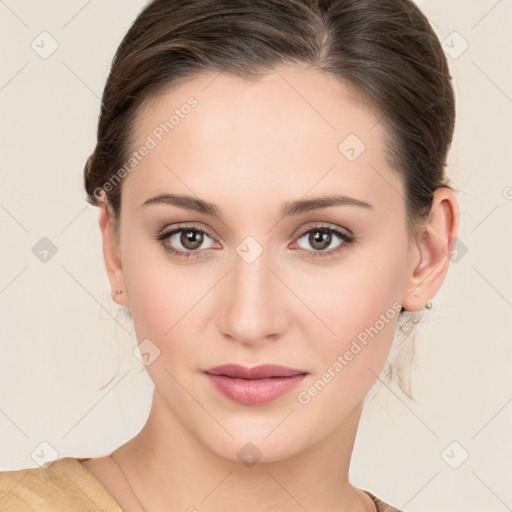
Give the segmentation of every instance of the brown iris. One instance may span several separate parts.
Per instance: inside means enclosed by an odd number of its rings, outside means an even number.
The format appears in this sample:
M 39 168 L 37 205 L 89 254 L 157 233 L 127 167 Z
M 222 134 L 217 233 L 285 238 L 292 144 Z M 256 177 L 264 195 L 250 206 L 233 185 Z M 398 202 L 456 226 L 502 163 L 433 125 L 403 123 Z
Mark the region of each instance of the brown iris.
M 327 248 L 330 244 L 332 239 L 332 234 L 327 231 L 318 230 L 318 229 L 310 232 L 308 240 L 312 247 L 318 250 L 322 250 Z M 315 245 L 319 244 L 320 246 Z
M 204 237 L 202 232 L 195 230 L 190 229 L 188 230 L 183 230 L 180 237 L 180 241 L 185 248 L 189 250 L 194 250 L 200 247 L 203 242 Z

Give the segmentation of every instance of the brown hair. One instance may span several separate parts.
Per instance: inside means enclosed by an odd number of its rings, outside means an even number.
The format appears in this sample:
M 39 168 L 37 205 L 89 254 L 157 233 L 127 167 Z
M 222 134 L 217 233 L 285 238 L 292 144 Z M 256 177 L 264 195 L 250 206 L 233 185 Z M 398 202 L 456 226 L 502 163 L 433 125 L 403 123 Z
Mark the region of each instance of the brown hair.
M 84 179 L 88 203 L 98 206 L 105 197 L 117 227 L 120 211 L 121 185 L 105 188 L 126 161 L 131 148 L 135 120 L 146 101 L 202 72 L 226 72 L 250 80 L 257 79 L 281 64 L 304 64 L 337 77 L 352 89 L 379 117 L 385 129 L 387 154 L 391 166 L 403 176 L 406 192 L 407 218 L 410 228 L 416 222 L 428 218 L 435 189 L 449 185 L 444 171 L 453 133 L 455 117 L 455 102 L 448 65 L 440 43 L 427 19 L 411 0 L 152 0 L 141 11 L 118 47 L 103 94 L 97 134 L 97 145 L 85 164 Z

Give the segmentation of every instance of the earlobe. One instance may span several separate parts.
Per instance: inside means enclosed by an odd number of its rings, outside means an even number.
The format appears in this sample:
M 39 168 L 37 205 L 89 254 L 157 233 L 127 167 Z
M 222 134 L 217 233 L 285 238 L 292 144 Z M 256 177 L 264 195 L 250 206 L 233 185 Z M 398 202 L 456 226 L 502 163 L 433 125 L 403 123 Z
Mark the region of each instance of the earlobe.
M 120 254 L 119 241 L 114 229 L 112 219 L 112 215 L 105 202 L 99 206 L 100 209 L 98 222 L 102 235 L 103 251 L 104 261 L 108 279 L 111 287 L 111 294 L 114 301 L 118 304 L 124 306 L 128 306 L 128 300 L 124 278 L 124 274 Z
M 411 249 L 411 257 L 407 283 L 402 300 L 403 307 L 409 311 L 419 311 L 424 309 L 426 303 L 436 295 L 445 279 L 448 269 L 451 255 L 458 231 L 459 217 L 458 204 L 454 192 L 445 186 L 435 191 L 429 220 L 419 229 L 414 245 Z

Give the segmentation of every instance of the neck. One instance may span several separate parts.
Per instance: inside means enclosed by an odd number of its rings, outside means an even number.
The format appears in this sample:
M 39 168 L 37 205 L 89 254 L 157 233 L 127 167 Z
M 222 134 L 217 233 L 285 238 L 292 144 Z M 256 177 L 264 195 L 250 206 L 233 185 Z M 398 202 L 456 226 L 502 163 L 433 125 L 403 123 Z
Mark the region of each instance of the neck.
M 248 464 L 222 457 L 212 451 L 181 424 L 155 392 L 149 418 L 140 433 L 113 453 L 113 457 L 122 469 L 137 499 L 147 511 L 181 510 L 193 512 L 206 508 L 211 511 L 237 510 L 299 512 L 306 510 L 325 510 L 359 512 L 375 509 L 369 497 L 351 485 L 348 479 L 349 465 L 362 408 L 362 403 L 353 410 L 339 428 L 315 444 L 282 460 Z

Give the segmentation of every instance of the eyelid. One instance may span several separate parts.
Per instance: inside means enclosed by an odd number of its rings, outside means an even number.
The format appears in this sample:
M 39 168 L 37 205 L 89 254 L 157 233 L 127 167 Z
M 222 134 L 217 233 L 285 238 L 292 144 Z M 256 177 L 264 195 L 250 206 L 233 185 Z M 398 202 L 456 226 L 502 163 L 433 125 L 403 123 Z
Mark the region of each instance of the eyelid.
M 295 239 L 302 237 L 305 234 L 315 229 L 322 229 L 331 230 L 339 233 L 349 238 L 356 238 L 355 234 L 348 228 L 332 224 L 328 222 L 316 221 L 318 222 L 314 222 L 308 223 L 305 228 L 301 228 L 298 232 L 294 232 L 292 236 Z
M 185 222 L 177 224 L 173 227 L 172 226 L 167 226 L 162 229 L 157 233 L 156 237 L 170 236 L 170 235 L 188 228 L 192 228 L 200 232 L 204 232 L 206 234 L 215 241 L 216 237 L 212 234 L 210 230 L 204 226 L 198 224 L 193 222 Z

